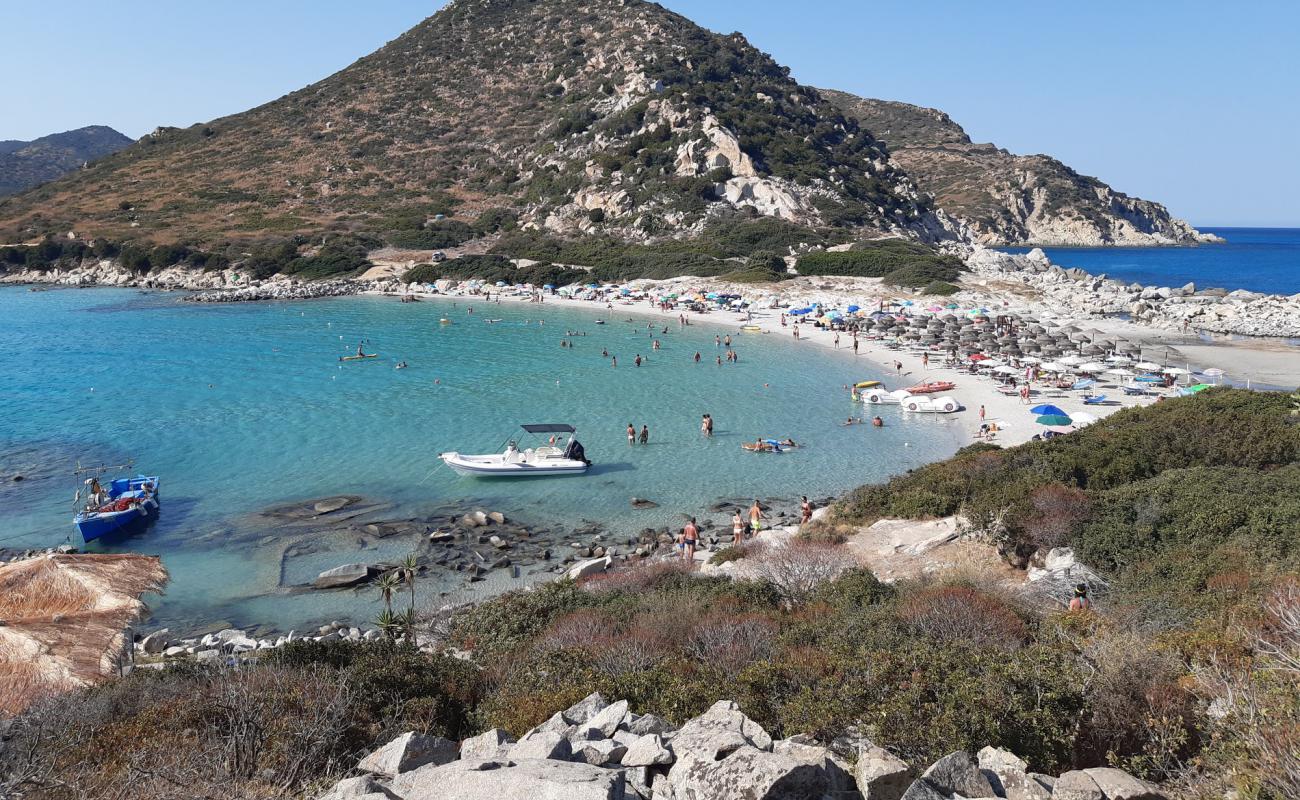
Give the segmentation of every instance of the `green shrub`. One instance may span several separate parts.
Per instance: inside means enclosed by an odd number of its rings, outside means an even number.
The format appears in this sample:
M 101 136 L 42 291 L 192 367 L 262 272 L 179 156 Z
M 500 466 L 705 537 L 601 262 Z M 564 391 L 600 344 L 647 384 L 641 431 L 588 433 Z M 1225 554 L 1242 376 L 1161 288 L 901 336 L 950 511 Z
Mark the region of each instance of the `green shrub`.
M 922 291 L 923 295 L 946 296 L 950 296 L 961 291 L 960 287 L 944 281 L 931 281 Z

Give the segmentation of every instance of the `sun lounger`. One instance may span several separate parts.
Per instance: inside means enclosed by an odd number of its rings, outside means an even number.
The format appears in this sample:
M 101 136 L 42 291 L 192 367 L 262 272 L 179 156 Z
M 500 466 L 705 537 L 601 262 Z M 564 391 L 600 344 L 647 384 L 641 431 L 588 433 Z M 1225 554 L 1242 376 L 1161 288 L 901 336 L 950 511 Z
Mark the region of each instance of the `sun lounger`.
M 1101 395 L 1092 396 L 1083 398 L 1083 403 L 1086 405 L 1099 405 L 1105 403 L 1107 399 L 1107 395 Z

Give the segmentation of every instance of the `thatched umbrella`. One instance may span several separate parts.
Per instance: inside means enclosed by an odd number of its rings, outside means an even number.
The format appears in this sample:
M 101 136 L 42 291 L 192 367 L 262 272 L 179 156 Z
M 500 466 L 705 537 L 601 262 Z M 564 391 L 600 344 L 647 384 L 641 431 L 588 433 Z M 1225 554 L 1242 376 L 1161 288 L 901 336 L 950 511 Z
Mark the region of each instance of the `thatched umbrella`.
M 124 630 L 146 610 L 139 598 L 144 593 L 161 591 L 168 576 L 158 557 L 129 554 L 51 554 L 0 566 L 0 618 L 6 622 L 0 629 L 0 715 L 16 715 L 40 695 L 94 684 L 112 673 L 116 659 L 132 645 Z

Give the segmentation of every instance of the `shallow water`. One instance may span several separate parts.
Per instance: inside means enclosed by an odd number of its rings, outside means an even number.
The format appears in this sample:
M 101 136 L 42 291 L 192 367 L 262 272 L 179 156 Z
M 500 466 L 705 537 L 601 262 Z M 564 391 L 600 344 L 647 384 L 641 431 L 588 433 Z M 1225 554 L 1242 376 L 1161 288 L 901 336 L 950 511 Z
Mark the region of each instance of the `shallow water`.
M 558 528 L 595 520 L 617 535 L 679 522 L 721 498 L 834 494 L 951 454 L 961 443 L 955 419 L 905 417 L 890 408 L 887 428 L 841 427 L 846 416 L 859 410 L 842 387 L 851 381 L 885 377 L 844 355 L 772 335 L 733 335 L 740 362 L 716 366 L 713 336 L 727 330 L 700 323 L 679 330 L 674 316 L 655 321 L 663 350 L 652 352 L 645 319 L 617 313 L 603 326 L 594 311 L 505 304 L 474 309 L 447 301 L 402 304 L 391 298 L 356 297 L 304 302 L 214 305 L 180 304 L 176 295 L 110 289 L 33 292 L 0 287 L 0 320 L 6 345 L 0 355 L 0 548 L 80 544 L 71 523 L 74 464 L 134 460 L 139 470 L 162 476 L 162 518 L 148 532 L 100 549 L 159 553 L 173 576 L 165 597 L 153 599 L 154 624 L 186 625 L 205 618 L 288 627 L 329 617 L 370 618 L 380 606 L 372 591 L 285 593 L 282 588 L 340 563 L 401 557 L 423 536 L 406 535 L 365 542 L 333 535 L 314 538 L 311 525 L 288 531 L 251 515 L 270 506 L 327 495 L 354 494 L 388 506 L 380 518 L 409 518 L 479 505 L 534 525 Z M 572 422 L 596 467 L 586 476 L 502 482 L 459 478 L 436 460 L 439 451 L 495 452 L 525 422 Z M 778 456 L 746 453 L 739 445 L 758 436 L 790 436 L 807 446 Z M 650 426 L 650 445 L 628 447 L 623 430 L 628 423 Z M 425 582 L 424 594 L 461 589 L 459 575 Z M 374 361 L 339 364 L 363 340 Z M 717 426 L 713 440 L 700 437 L 699 419 L 712 412 Z M 572 349 L 559 347 L 566 330 L 585 331 Z M 323 548 L 281 560 L 286 545 Z M 654 499 L 657 509 L 632 510 L 632 496 Z M 617 369 L 601 356 L 603 346 L 619 358 Z M 499 588 L 499 580 L 474 586 L 480 592 Z M 637 352 L 650 360 L 638 369 L 632 362 Z

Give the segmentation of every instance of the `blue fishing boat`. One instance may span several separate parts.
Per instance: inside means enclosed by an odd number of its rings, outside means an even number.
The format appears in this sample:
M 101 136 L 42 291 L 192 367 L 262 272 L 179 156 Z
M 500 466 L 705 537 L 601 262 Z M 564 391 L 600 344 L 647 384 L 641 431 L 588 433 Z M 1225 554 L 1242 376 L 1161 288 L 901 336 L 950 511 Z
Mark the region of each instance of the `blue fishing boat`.
M 86 479 L 76 494 L 75 502 L 78 509 L 74 516 L 74 522 L 85 543 L 117 533 L 124 533 L 141 528 L 157 517 L 160 508 L 159 477 L 140 475 L 113 479 L 106 484 L 100 483 L 99 476 L 106 468 L 96 470 L 77 470 L 81 473 L 95 471 L 99 474 Z

